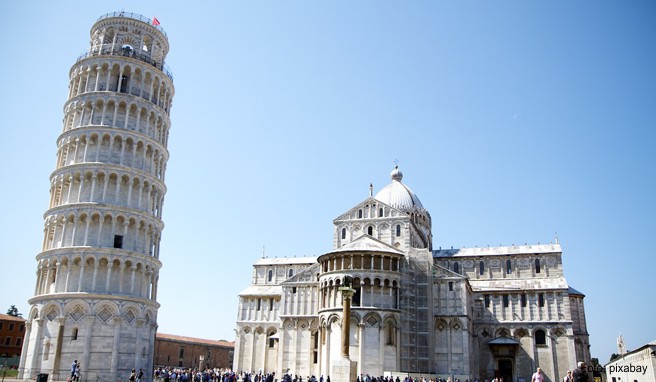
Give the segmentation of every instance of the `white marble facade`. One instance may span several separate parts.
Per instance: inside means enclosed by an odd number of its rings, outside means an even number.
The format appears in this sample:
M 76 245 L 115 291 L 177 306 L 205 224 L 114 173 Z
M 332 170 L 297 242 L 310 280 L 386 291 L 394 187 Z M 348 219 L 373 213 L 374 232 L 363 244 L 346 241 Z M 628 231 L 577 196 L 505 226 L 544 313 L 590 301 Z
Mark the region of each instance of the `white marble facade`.
M 117 12 L 101 16 L 92 26 L 89 50 L 74 63 L 70 71 L 69 92 L 64 108 L 63 130 L 57 141 L 58 145 L 56 167 L 51 177 L 50 202 L 45 218 L 42 252 L 37 255 L 37 273 L 34 297 L 29 300 L 30 307 L 18 378 L 33 379 L 40 373 L 48 373 L 53 380 L 66 380 L 74 359 L 81 363 L 82 379 L 98 381 L 126 380 L 133 368 L 151 370 L 158 311 L 157 288 L 160 267 L 159 252 L 161 233 L 163 229 L 162 208 L 166 188 L 164 178 L 168 156 L 169 115 L 174 91 L 172 76 L 164 64 L 169 47 L 165 32 L 145 17 L 127 12 Z
M 557 243 L 518 246 L 450 249 L 432 249 L 431 216 L 410 188 L 402 182 L 403 175 L 396 167 L 391 175 L 392 181 L 380 191 L 359 203 L 334 220 L 333 250 L 318 257 L 296 258 L 262 258 L 254 264 L 252 284 L 240 294 L 234 368 L 239 371 L 285 374 L 328 376 L 341 361 L 341 296 L 338 289 L 346 276 L 351 276 L 355 290 L 351 311 L 349 358 L 357 362 L 357 374 L 427 375 L 465 379 L 503 377 L 505 381 L 529 381 L 536 367 L 541 366 L 550 382 L 559 381 L 578 361 L 590 361 L 588 337 L 582 294 L 569 286 L 563 275 L 561 246 Z

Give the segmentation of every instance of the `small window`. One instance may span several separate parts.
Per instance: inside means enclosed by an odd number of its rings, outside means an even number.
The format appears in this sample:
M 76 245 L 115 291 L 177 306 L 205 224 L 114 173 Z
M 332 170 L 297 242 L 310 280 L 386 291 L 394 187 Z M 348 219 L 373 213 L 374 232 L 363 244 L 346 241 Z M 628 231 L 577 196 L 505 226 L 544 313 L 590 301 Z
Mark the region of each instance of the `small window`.
M 14 323 L 10 323 L 8 329 L 9 331 L 13 331 L 15 326 L 15 324 Z
M 185 348 L 181 347 L 179 349 L 179 358 L 184 358 L 184 349 Z
M 116 248 L 122 248 L 123 244 L 123 236 L 121 235 L 115 235 L 114 238 L 114 242 L 113 247 Z
M 373 227 L 371 226 L 369 226 L 367 230 L 369 236 L 372 236 L 373 234 Z
M 542 330 L 537 330 L 535 333 L 535 341 L 536 345 L 546 345 L 546 336 L 544 331 Z
M 269 338 L 269 348 L 274 348 L 275 346 L 275 339 L 273 338 Z
M 288 278 L 291 278 L 292 277 L 294 273 L 293 269 L 289 269 L 288 272 Z
M 489 308 L 490 304 L 490 296 L 491 295 L 487 294 L 485 296 L 484 294 L 484 299 L 485 307 L 488 308 Z
M 507 274 L 511 274 L 512 272 L 512 264 L 511 260 L 506 260 L 506 272 Z
M 0 330 L 4 329 L 3 328 L 3 324 L 5 323 L 0 322 Z
M 540 265 L 540 261 L 539 259 L 535 259 L 535 274 L 540 273 L 541 269 Z
M 358 218 L 362 218 L 363 216 L 363 212 L 361 208 L 359 211 L 358 209 Z
M 538 303 L 539 307 L 544 307 L 544 295 L 545 294 L 541 293 L 539 294 L 538 295 Z
M 393 346 L 395 345 L 395 339 L 396 335 L 395 331 L 395 327 L 391 322 L 387 322 L 387 338 L 386 345 Z
M 9 336 L 5 338 L 5 340 L 4 344 L 7 346 L 9 346 L 11 342 L 11 338 L 13 338 Z
M 73 328 L 72 333 L 72 340 L 77 340 L 78 336 L 78 328 Z
M 25 325 L 23 324 L 21 324 L 19 328 L 19 331 L 22 332 L 25 330 Z M 1 330 L 1 326 L 0 328 Z
M 292 287 L 292 293 L 295 294 L 297 293 L 297 287 L 293 286 L 295 287 Z
M 383 217 L 384 213 L 383 208 L 379 208 L 379 217 Z
M 269 299 L 269 310 L 272 311 L 274 306 L 274 299 Z
M 21 346 L 22 344 L 22 339 L 21 337 L 17 337 L 16 340 L 15 346 Z
M 346 239 L 346 229 L 344 228 L 342 228 L 341 235 L 341 239 Z
M 396 235 L 397 237 L 401 236 L 401 227 L 398 223 L 396 226 Z
M 449 291 L 453 291 L 453 282 L 450 282 L 448 283 Z
M 480 261 L 479 264 L 479 275 L 484 275 L 485 271 L 485 265 L 484 261 Z
M 459 263 L 458 262 L 454 262 L 453 267 L 453 271 L 456 273 L 460 273 Z
M 520 298 L 521 300 L 521 305 L 522 307 L 526 307 L 527 306 L 527 302 L 526 295 L 524 294 L 522 294 Z
M 269 270 L 268 273 L 267 281 L 270 282 L 272 282 L 273 274 L 273 270 Z
M 509 296 L 507 295 L 503 295 L 503 307 L 506 308 L 509 306 Z
M 127 93 L 129 79 L 130 78 L 124 75 L 122 76 L 121 77 L 121 85 L 119 91 L 122 93 Z

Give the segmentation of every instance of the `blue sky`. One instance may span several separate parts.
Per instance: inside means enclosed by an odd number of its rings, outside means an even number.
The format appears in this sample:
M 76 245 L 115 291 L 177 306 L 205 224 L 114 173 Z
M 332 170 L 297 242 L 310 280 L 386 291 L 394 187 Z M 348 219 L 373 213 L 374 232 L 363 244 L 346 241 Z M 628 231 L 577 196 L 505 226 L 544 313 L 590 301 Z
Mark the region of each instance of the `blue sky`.
M 61 132 L 70 66 L 89 47 L 89 30 L 99 15 L 122 10 L 157 17 L 168 34 L 171 47 L 167 62 L 173 72 L 176 91 L 173 103 L 164 219 L 166 224 L 161 253 L 159 331 L 167 333 L 233 341 L 238 293 L 251 283 L 252 263 L 260 257 L 264 246 L 268 257 L 321 255 L 331 249 L 333 219 L 368 196 L 370 181 L 376 191 L 386 185 L 395 160 L 433 219 L 434 248 L 552 242 L 556 232 L 562 245 L 565 274 L 570 285 L 585 293 L 592 354 L 604 363 L 615 350 L 616 337 L 621 331 L 630 350 L 656 339 L 654 287 L 656 216 L 656 3 L 649 1 L 399 1 L 259 1 L 186 2 L 148 1 L 81 2 L 17 1 L 0 5 L 0 44 L 5 47 L 0 61 L 3 179 L 0 196 L 6 214 L 0 223 L 3 271 L 0 281 L 0 310 L 15 304 L 24 313 L 34 289 L 37 254 L 42 243 L 43 215 L 48 206 L 50 173 L 54 170 L 57 137 Z

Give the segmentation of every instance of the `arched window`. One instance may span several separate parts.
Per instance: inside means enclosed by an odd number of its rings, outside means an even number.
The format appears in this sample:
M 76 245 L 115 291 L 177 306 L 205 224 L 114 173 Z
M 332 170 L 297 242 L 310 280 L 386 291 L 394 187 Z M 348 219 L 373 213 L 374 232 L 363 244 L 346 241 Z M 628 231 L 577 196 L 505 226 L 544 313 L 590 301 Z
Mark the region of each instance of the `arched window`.
M 361 208 L 359 211 L 358 209 L 358 218 L 362 218 L 363 217 L 363 213 Z
M 387 325 L 386 345 L 393 346 L 395 346 L 396 340 L 395 342 L 396 333 L 396 329 L 392 322 L 388 321 L 386 327 Z
M 123 75 L 121 76 L 120 85 L 120 89 L 117 90 L 122 93 L 127 93 L 128 87 L 129 77 Z
M 368 235 L 372 236 L 373 234 L 373 227 L 371 226 L 369 226 L 367 230 Z
M 396 235 L 397 237 L 401 236 L 401 228 L 400 224 L 397 224 L 396 227 Z
M 512 265 L 511 260 L 506 260 L 506 272 L 507 274 L 511 274 L 512 272 Z
M 541 269 L 540 268 L 540 261 L 539 259 L 535 259 L 535 274 L 540 273 Z
M 272 281 L 273 275 L 273 270 L 270 269 L 268 272 L 268 280 L 266 281 L 270 282 Z
M 540 329 L 535 331 L 535 341 L 536 345 L 546 345 L 546 335 L 544 331 Z
M 383 208 L 379 208 L 379 217 L 383 217 L 384 213 Z
M 455 273 L 459 273 L 460 271 L 459 264 L 458 262 L 454 262 L 453 266 L 453 270 Z
M 288 278 L 291 278 L 292 277 L 294 273 L 293 269 L 289 269 L 288 272 Z
M 484 261 L 480 261 L 479 264 L 479 275 L 484 275 L 485 271 L 485 265 Z
M 341 235 L 341 239 L 346 239 L 346 229 L 344 228 L 342 228 Z
M 77 340 L 78 336 L 78 328 L 73 328 L 72 334 L 72 338 L 70 339 L 74 340 Z
M 352 305 L 355 306 L 360 306 L 361 304 L 361 283 L 360 279 L 356 278 L 353 281 L 352 286 L 355 290 L 355 292 L 352 298 Z

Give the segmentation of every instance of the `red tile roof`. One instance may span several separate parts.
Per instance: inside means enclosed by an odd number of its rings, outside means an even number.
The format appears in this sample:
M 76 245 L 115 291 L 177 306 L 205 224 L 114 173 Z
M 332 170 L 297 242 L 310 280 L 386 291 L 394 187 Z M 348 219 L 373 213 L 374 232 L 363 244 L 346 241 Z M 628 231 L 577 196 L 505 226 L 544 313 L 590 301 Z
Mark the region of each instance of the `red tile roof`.
M 25 322 L 26 320 L 26 319 L 5 314 L 0 314 L 0 320 L 13 321 L 21 322 Z
M 182 336 L 160 333 L 156 333 L 156 338 L 163 340 L 169 340 L 182 342 L 203 344 L 208 345 L 228 347 L 235 348 L 235 342 L 221 341 L 212 340 L 208 339 L 203 339 L 191 337 Z

